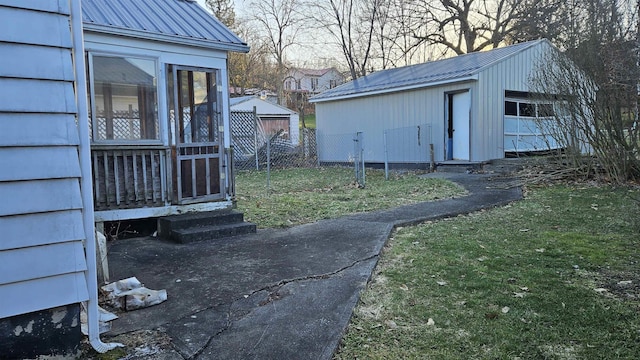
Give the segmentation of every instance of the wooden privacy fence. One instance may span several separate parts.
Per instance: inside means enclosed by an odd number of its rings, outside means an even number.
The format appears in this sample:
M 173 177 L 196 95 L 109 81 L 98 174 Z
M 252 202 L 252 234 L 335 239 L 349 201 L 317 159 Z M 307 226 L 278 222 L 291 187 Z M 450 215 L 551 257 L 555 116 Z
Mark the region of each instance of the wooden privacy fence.
M 163 206 L 167 201 L 166 161 L 169 149 L 162 146 L 140 148 L 136 147 L 127 148 L 122 146 L 114 147 L 92 147 L 92 161 L 94 192 L 94 204 L 95 210 L 102 210 L 136 208 L 147 206 Z

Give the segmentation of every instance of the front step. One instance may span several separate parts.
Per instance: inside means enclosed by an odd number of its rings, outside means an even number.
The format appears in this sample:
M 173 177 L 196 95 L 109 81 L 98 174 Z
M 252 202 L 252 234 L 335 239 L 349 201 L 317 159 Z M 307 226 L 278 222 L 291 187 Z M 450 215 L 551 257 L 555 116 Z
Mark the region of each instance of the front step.
M 436 171 L 440 172 L 455 173 L 470 173 L 481 172 L 483 168 L 484 163 L 482 162 L 458 161 L 454 160 L 449 160 L 436 164 Z
M 180 243 L 188 243 L 207 240 L 223 238 L 233 236 L 248 234 L 256 232 L 256 224 L 242 222 L 242 223 L 208 226 L 173 230 L 171 239 Z
M 244 218 L 243 213 L 233 210 L 228 209 L 215 211 L 192 213 L 165 217 L 158 219 L 158 236 L 162 238 L 182 243 L 216 239 L 244 234 L 255 233 L 257 228 L 255 224 L 244 222 Z

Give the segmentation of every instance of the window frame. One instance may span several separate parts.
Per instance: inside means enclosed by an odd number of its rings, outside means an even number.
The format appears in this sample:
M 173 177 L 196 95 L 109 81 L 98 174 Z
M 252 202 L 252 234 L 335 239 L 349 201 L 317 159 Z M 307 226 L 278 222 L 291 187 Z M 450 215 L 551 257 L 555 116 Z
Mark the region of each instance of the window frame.
M 89 120 L 91 123 L 91 144 L 98 145 L 162 145 L 166 132 L 165 125 L 161 118 L 162 114 L 161 109 L 161 91 L 166 91 L 166 84 L 161 83 L 162 79 L 160 72 L 161 62 L 159 56 L 149 56 L 119 52 L 92 51 L 90 50 L 85 52 L 87 59 L 87 71 L 89 104 L 90 112 Z M 98 131 L 96 114 L 96 95 L 94 71 L 94 57 L 108 57 L 124 59 L 128 58 L 151 61 L 153 62 L 155 85 L 155 108 L 157 132 L 157 139 L 97 139 L 96 135 Z

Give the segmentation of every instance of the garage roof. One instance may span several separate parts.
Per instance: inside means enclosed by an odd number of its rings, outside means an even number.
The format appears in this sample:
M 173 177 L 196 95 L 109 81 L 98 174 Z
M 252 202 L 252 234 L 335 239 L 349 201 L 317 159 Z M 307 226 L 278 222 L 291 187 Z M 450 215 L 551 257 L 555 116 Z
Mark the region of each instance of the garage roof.
M 444 84 L 469 80 L 475 80 L 478 73 L 483 69 L 516 54 L 546 41 L 542 39 L 518 44 L 492 50 L 461 55 L 451 58 L 414 65 L 379 71 L 370 74 L 321 93 L 311 98 L 309 102 L 320 102 L 344 99 L 427 87 Z
M 82 0 L 83 25 L 85 30 L 94 32 L 167 42 L 226 51 L 248 52 L 249 48 L 245 43 L 223 24 L 194 1 L 188 0 Z

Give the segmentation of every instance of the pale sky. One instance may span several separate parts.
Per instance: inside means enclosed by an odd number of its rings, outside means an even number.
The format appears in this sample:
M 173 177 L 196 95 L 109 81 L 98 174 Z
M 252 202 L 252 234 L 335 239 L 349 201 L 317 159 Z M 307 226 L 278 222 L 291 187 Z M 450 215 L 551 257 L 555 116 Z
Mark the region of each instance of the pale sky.
M 287 59 L 297 64 L 297 66 L 306 66 L 317 67 L 321 65 L 314 64 L 309 64 L 307 61 L 315 59 L 336 59 L 335 54 L 331 53 L 331 48 L 326 46 L 316 46 L 312 40 L 303 40 L 301 41 L 307 45 L 297 48 L 291 48 L 288 52 Z M 236 17 L 248 17 L 249 15 L 248 7 L 251 0 L 234 0 L 235 10 Z M 207 10 L 210 10 L 206 7 L 205 0 L 196 0 L 201 6 Z
M 234 0 L 236 15 L 243 15 L 246 13 L 245 8 L 245 3 L 248 3 L 248 0 Z M 197 0 L 198 3 L 204 8 L 208 10 L 209 10 L 206 5 L 204 0 Z

